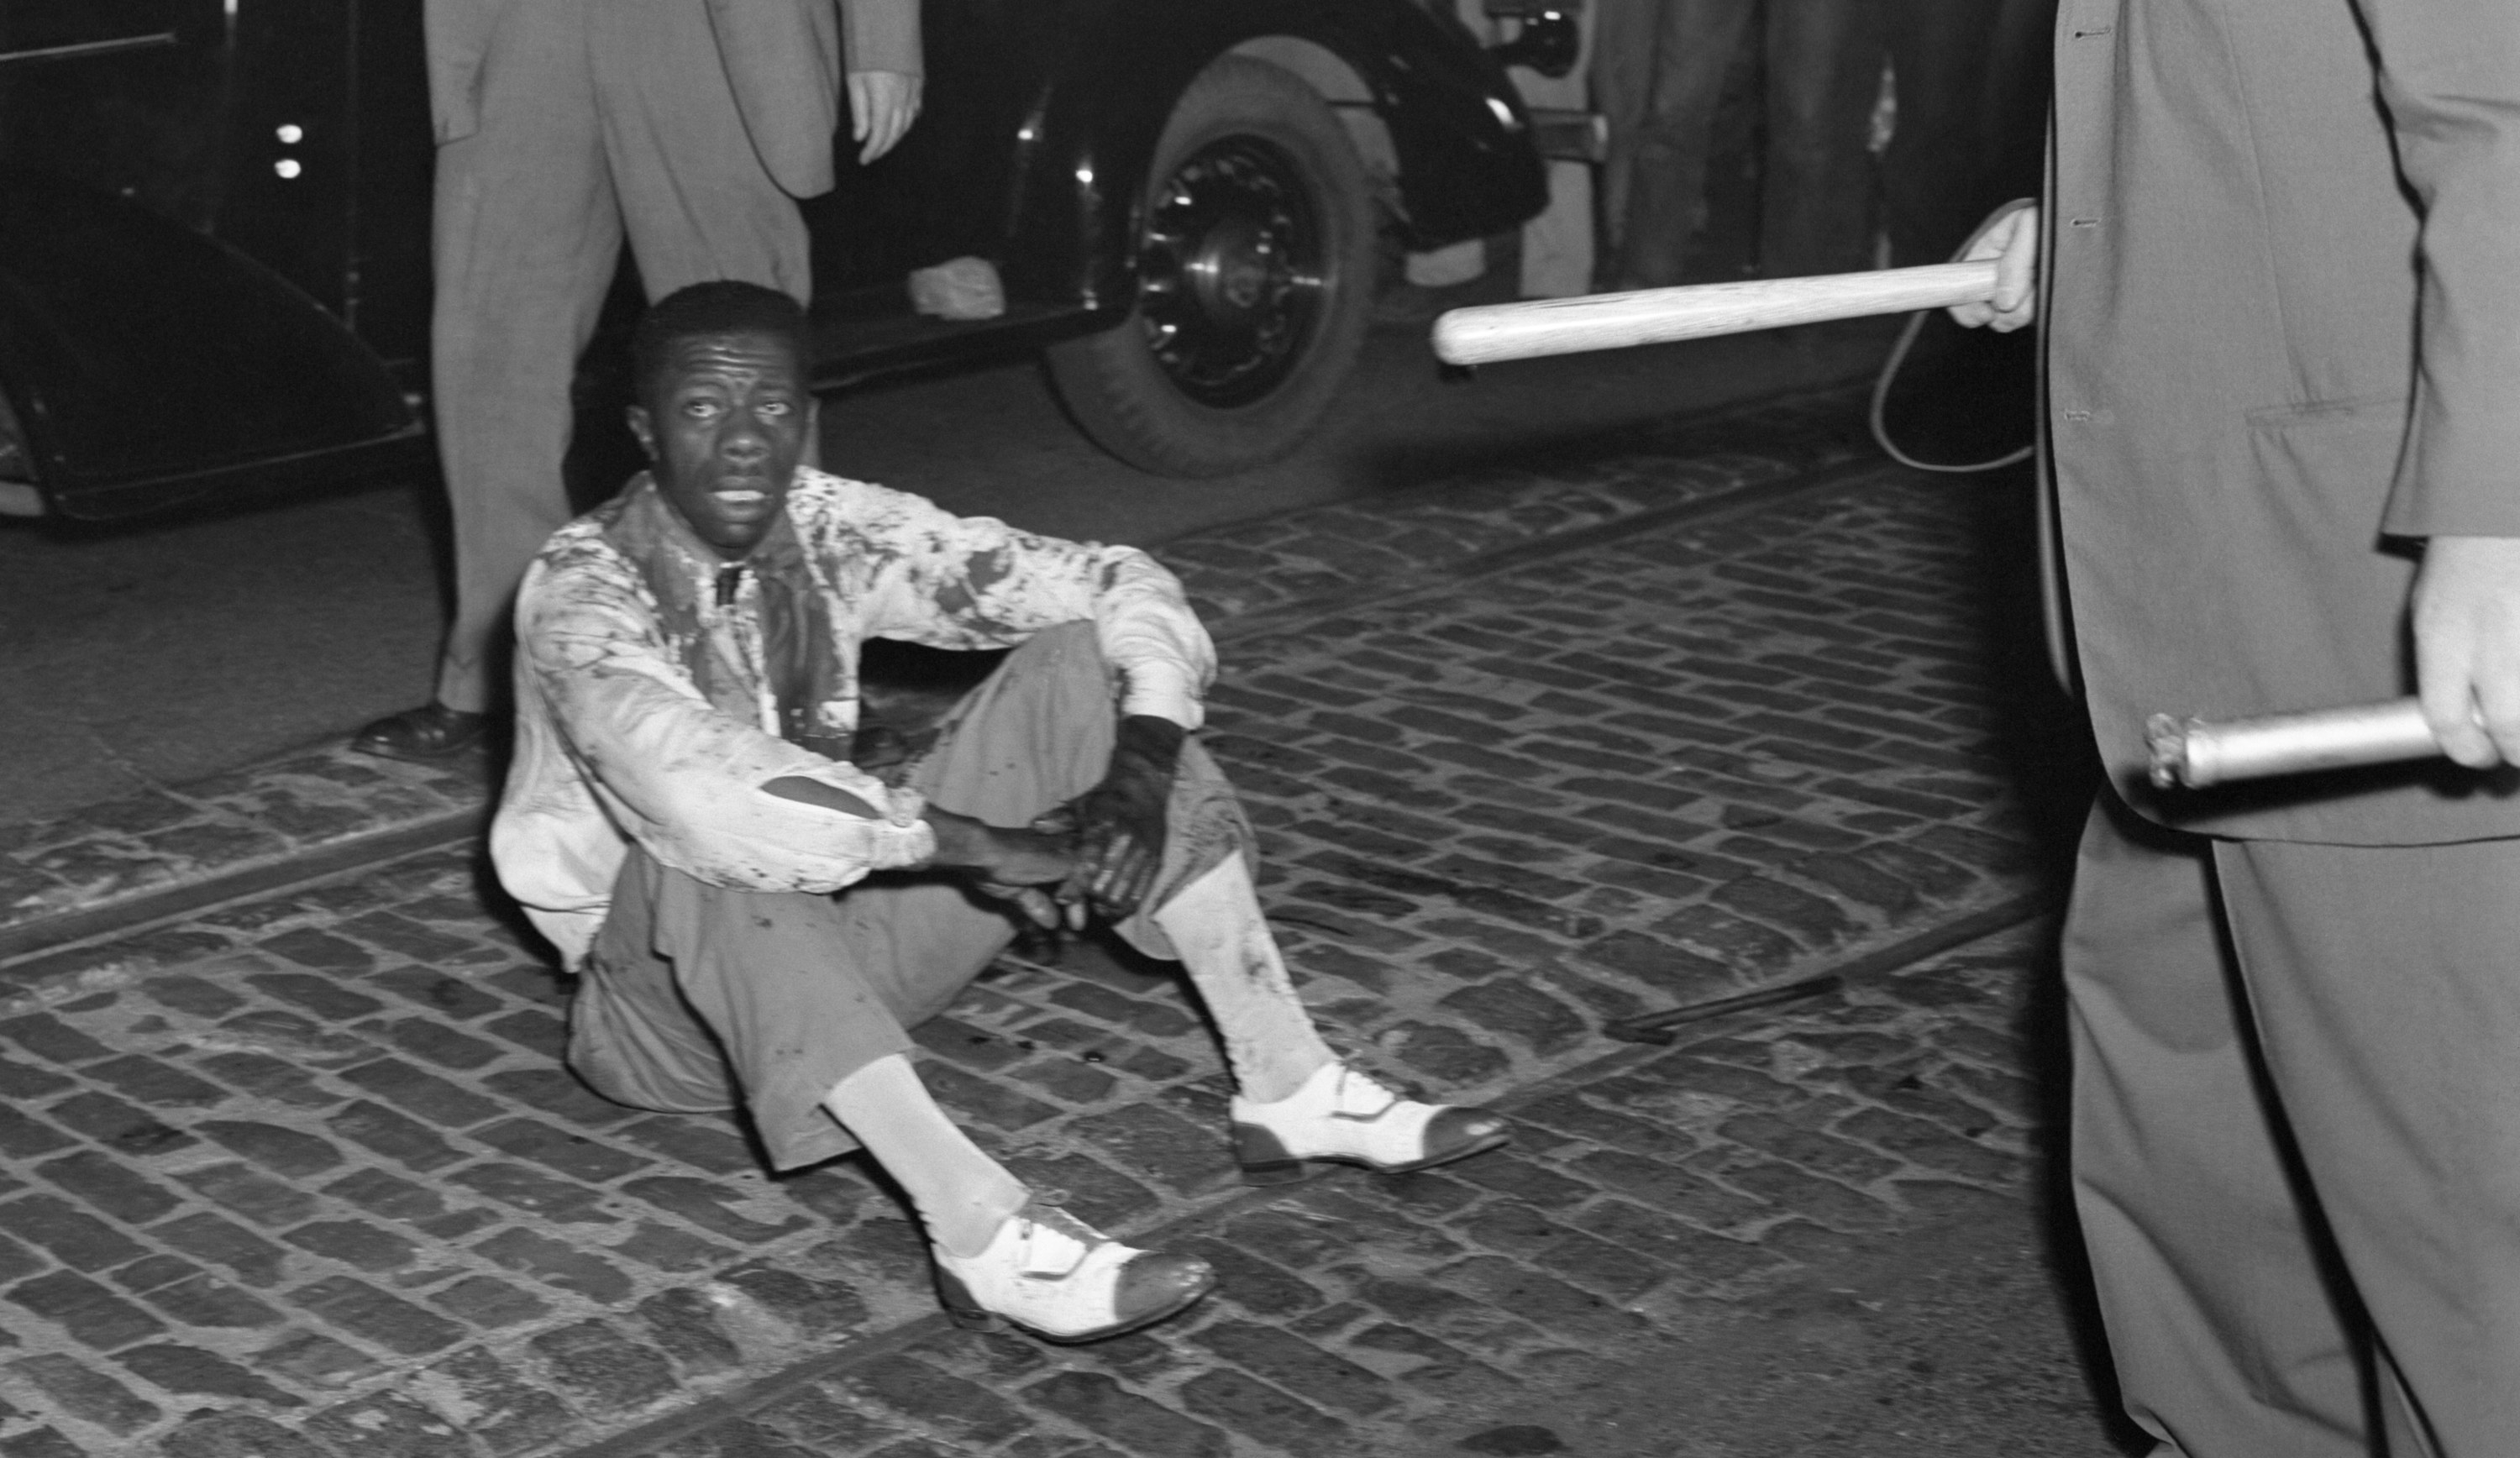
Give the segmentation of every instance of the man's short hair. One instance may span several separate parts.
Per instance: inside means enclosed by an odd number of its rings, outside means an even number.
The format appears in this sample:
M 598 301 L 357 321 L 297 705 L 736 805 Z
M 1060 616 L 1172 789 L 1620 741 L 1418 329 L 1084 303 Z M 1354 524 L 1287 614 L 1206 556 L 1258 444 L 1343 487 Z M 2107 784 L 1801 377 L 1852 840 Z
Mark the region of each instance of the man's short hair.
M 741 332 L 766 334 L 782 340 L 791 351 L 800 372 L 811 366 L 810 331 L 805 312 L 793 298 L 782 291 L 747 282 L 721 280 L 690 285 L 653 303 L 640 319 L 633 336 L 634 390 L 643 394 L 650 380 L 665 368 L 677 344 L 694 336 Z

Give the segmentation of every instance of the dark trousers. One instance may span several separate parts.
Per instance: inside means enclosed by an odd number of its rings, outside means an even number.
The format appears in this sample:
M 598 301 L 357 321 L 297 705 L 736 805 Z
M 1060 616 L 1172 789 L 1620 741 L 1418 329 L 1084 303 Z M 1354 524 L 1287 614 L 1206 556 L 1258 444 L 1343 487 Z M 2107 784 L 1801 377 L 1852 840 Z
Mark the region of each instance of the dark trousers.
M 1882 222 L 1896 266 L 1944 262 L 1968 237 L 1986 213 L 2008 198 L 1988 196 L 1996 139 L 1987 135 L 1989 101 L 2002 0 L 1882 0 L 1884 35 L 1894 79 L 1895 125 L 1881 160 Z
M 1594 100 L 1608 120 L 1609 148 L 1602 178 L 1602 206 L 1609 233 L 1607 284 L 1617 289 L 1672 286 L 1682 281 L 1689 242 L 1703 222 L 1705 187 L 1715 113 L 1731 59 L 1763 10 L 1759 0 L 1600 0 L 1593 61 Z M 1866 147 L 1881 66 L 1874 0 L 1766 0 L 1761 41 L 1765 51 L 1767 127 L 1760 248 L 1762 272 L 1773 277 L 1849 271 L 1869 266 L 1871 157 Z

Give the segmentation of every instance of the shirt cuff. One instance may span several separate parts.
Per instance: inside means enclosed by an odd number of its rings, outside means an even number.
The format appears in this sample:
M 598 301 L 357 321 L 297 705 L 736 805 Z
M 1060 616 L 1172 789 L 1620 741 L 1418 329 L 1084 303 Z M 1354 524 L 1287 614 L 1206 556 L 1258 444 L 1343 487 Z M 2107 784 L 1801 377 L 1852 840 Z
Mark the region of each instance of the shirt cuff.
M 921 792 L 905 786 L 890 789 L 884 821 L 885 829 L 879 832 L 874 869 L 898 868 L 922 865 L 932 860 L 936 848 L 933 828 L 922 818 L 927 801 Z
M 1165 719 L 1192 731 L 1203 726 L 1203 706 L 1192 677 L 1183 666 L 1162 662 L 1129 664 L 1125 670 L 1126 687 L 1120 704 L 1123 715 L 1147 714 Z

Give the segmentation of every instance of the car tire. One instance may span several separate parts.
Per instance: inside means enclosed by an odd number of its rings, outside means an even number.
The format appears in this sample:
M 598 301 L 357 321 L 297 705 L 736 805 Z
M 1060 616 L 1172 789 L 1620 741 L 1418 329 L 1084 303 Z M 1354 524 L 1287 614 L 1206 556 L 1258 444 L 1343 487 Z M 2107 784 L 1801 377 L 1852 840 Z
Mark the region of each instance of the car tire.
M 1317 93 L 1289 71 L 1258 61 L 1229 55 L 1194 77 L 1168 119 L 1149 169 L 1137 244 L 1140 284 L 1133 315 L 1115 329 L 1058 343 L 1049 351 L 1049 368 L 1063 402 L 1087 434 L 1114 457 L 1148 472 L 1185 477 L 1215 477 L 1286 456 L 1305 440 L 1337 395 L 1355 362 L 1371 312 L 1375 220 L 1364 171 L 1339 120 Z

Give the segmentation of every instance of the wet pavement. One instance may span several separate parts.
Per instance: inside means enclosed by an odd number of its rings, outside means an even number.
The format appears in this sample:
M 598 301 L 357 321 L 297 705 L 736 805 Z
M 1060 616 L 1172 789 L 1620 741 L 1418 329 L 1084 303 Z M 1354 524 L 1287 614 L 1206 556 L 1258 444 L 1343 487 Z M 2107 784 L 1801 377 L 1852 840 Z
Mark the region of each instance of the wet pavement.
M 1244 1190 L 1228 1162 L 1221 1058 L 1178 979 L 1091 944 L 1008 957 L 921 1037 L 929 1084 L 986 1146 L 1103 1228 L 1203 1253 L 1224 1275 L 1218 1297 L 1156 1330 L 1080 1349 L 953 1331 L 939 1313 L 900 1200 L 853 1160 L 769 1179 L 735 1122 L 621 1110 L 583 1092 L 556 1062 L 566 990 L 475 861 L 478 768 L 421 772 L 317 751 L 0 834 L 0 1455 L 883 1455 L 2119 1453 L 2079 1341 L 2082 1286 L 2048 1217 L 2049 1040 L 2041 923 L 2057 828 L 2089 780 L 2041 664 L 2020 483 L 1952 485 L 1886 466 L 1854 444 L 1847 400 L 1820 396 L 1634 434 L 1570 466 L 1508 470 L 1182 538 L 1164 549 L 1217 631 L 1225 662 L 1207 735 L 1264 835 L 1263 893 L 1306 999 L 1335 1045 L 1437 1096 L 1499 1103 L 1521 1130 L 1511 1149 L 1423 1175 Z

